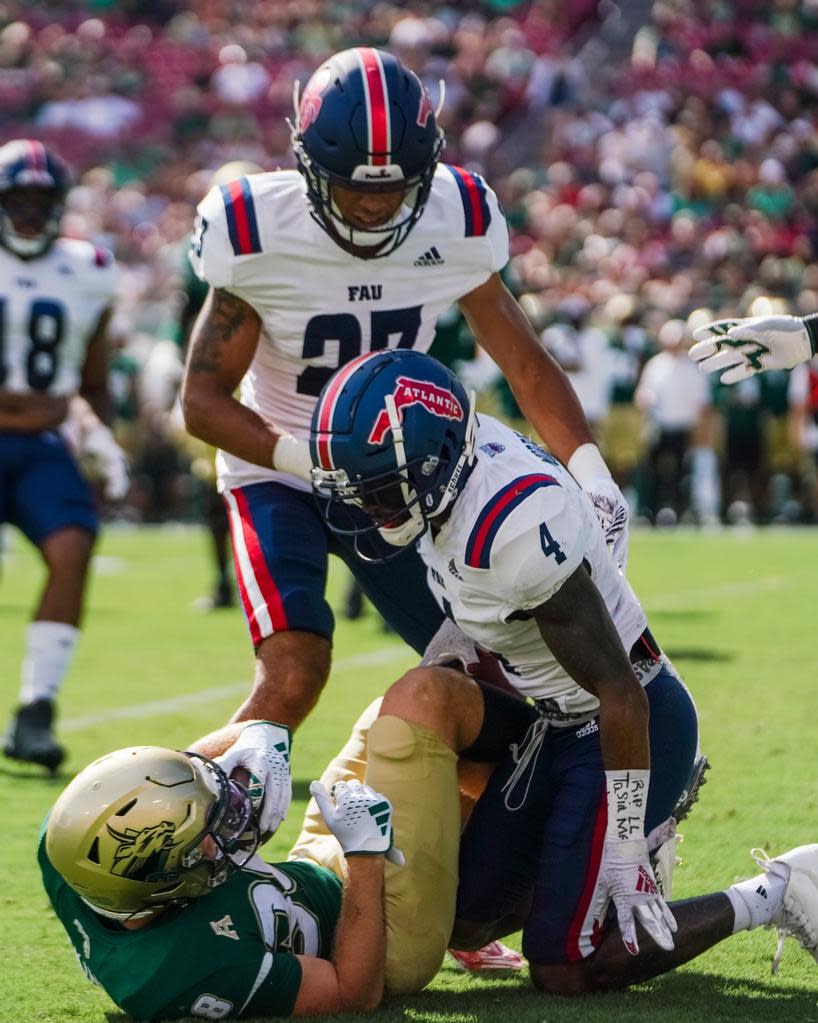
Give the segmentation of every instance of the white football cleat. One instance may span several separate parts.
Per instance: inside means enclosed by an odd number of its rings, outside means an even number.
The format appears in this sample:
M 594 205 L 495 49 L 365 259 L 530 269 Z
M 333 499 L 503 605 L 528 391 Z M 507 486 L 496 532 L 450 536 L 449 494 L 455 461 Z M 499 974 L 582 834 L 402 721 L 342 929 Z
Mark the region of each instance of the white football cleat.
M 754 857 L 763 870 L 785 880 L 786 884 L 782 905 L 768 926 L 776 928 L 778 936 L 778 943 L 772 966 L 772 974 L 777 972 L 783 952 L 784 942 L 787 937 L 792 937 L 818 961 L 818 844 L 802 845 L 774 859 L 769 859 L 763 850 L 753 850 Z
M 527 965 L 523 955 L 495 940 L 478 950 L 472 951 L 465 951 L 449 949 L 449 952 L 461 969 L 473 973 L 487 972 L 500 973 L 508 973 L 520 971 Z

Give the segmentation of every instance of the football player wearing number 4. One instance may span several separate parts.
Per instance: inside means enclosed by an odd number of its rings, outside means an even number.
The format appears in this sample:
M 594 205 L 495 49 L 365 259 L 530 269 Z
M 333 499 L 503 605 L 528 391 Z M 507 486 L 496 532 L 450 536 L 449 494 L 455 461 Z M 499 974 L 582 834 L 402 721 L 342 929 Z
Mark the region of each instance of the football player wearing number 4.
M 311 440 L 316 490 L 330 528 L 353 536 L 362 554 L 379 556 L 373 533 L 397 548 L 417 542 L 436 598 L 465 635 L 498 658 L 509 684 L 540 710 L 526 737 L 501 759 L 471 815 L 461 840 L 454 947 L 475 947 L 521 928 L 534 984 L 548 992 L 570 994 L 623 986 L 667 971 L 737 929 L 771 922 L 782 904 L 790 868 L 779 863 L 766 869 L 776 896 L 757 880 L 727 894 L 669 907 L 659 891 L 651 863 L 648 836 L 665 827 L 690 776 L 697 745 L 696 712 L 689 694 L 653 639 L 638 601 L 608 552 L 590 501 L 558 461 L 491 417 L 478 415 L 459 381 L 437 361 L 419 352 L 375 352 L 337 373 L 325 387 L 315 411 Z M 805 866 L 804 903 L 786 924 L 814 954 L 818 945 L 818 859 L 814 845 L 791 861 Z
M 125 458 L 103 421 L 108 416 L 106 331 L 114 295 L 115 272 L 111 256 L 87 242 L 59 237 L 60 219 L 70 180 L 64 163 L 38 141 L 18 139 L 0 147 L 0 521 L 16 525 L 39 550 L 47 570 L 46 582 L 26 635 L 19 707 L 4 738 L 4 755 L 57 770 L 65 754 L 52 732 L 56 698 L 70 665 L 78 639 L 86 574 L 98 526 L 94 498 L 72 455 L 68 440 L 59 431 L 71 419 L 71 440 L 101 462 L 108 497 L 123 498 L 127 482 Z
M 402 638 L 421 653 L 442 620 L 414 551 L 406 551 L 397 570 L 360 561 L 348 543 L 326 530 L 310 493 L 309 422 L 320 390 L 335 369 L 374 349 L 429 349 L 438 316 L 458 301 L 478 341 L 500 365 L 529 421 L 591 494 L 598 512 L 624 558 L 627 508 L 592 439 L 580 407 L 564 375 L 544 350 L 498 274 L 508 259 L 508 229 L 494 193 L 478 174 L 440 162 L 444 141 L 433 105 L 417 77 L 386 52 L 361 47 L 336 54 L 316 71 L 296 100 L 291 142 L 299 169 L 246 176 L 212 190 L 201 204 L 190 256 L 196 271 L 213 288 L 193 330 L 181 395 L 188 431 L 219 448 L 219 486 L 228 505 L 239 589 L 256 655 L 255 686 L 236 718 L 267 717 L 297 726 L 314 706 L 329 675 L 334 618 L 324 595 L 329 552 L 343 558 L 383 617 Z
M 566 968 L 592 955 L 601 940 L 609 901 L 615 904 L 623 941 L 635 956 L 639 949 L 635 925 L 638 919 L 661 949 L 672 950 L 675 922 L 656 887 L 646 836 L 670 817 L 692 771 L 697 745 L 697 722 L 692 700 L 651 635 L 641 606 L 609 553 L 590 501 L 558 460 L 491 417 L 475 414 L 474 402 L 451 372 L 428 355 L 407 351 L 373 353 L 340 371 L 327 383 L 315 410 L 311 437 L 314 484 L 329 527 L 353 538 L 363 556 L 379 557 L 375 538 L 397 549 L 417 542 L 435 599 L 466 636 L 496 656 L 510 686 L 536 702 L 540 715 L 516 755 L 503 758 L 468 821 L 461 845 L 457 938 L 495 939 L 498 921 L 513 919 L 523 930 L 523 950 L 538 985 L 551 988 L 563 983 Z M 516 864 L 509 884 L 508 862 Z

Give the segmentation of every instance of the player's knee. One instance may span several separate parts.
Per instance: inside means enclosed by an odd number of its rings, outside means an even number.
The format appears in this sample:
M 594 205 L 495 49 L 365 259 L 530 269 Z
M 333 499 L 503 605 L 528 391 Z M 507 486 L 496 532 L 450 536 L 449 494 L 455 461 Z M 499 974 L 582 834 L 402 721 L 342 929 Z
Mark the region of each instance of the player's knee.
M 415 941 L 409 949 L 402 943 L 398 954 L 393 957 L 387 952 L 385 979 L 385 990 L 388 995 L 407 995 L 419 992 L 429 984 L 439 971 L 445 954 L 445 945 L 438 948 L 436 943 L 425 940 Z
M 83 575 L 87 569 L 96 539 L 94 535 L 85 529 L 73 528 L 61 529 L 45 538 L 39 547 L 49 572 L 66 576 L 74 576 Z
M 445 685 L 441 685 L 440 675 L 445 669 L 425 667 L 416 667 L 408 671 L 389 687 L 384 698 L 381 713 L 385 715 L 404 716 L 421 715 L 413 718 L 420 723 L 426 723 L 426 719 L 433 720 L 441 717 L 445 711 L 447 699 Z
M 543 993 L 568 997 L 583 995 L 599 990 L 593 980 L 593 972 L 586 961 L 570 964 L 542 964 L 530 963 L 530 976 L 535 987 Z
M 450 745 L 454 746 L 457 732 L 464 714 L 461 705 L 467 695 L 464 691 L 464 686 L 474 688 L 474 701 L 479 700 L 479 693 L 474 683 L 460 672 L 448 668 L 423 666 L 411 669 L 393 684 L 384 697 L 381 714 L 400 717 L 423 726 L 441 736 Z

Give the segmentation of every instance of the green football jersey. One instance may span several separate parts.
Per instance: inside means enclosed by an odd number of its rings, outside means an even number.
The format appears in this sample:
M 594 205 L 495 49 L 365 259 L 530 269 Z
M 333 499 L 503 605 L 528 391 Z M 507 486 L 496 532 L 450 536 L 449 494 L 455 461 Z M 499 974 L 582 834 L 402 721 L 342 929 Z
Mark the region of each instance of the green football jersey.
M 171 909 L 142 930 L 130 930 L 93 912 L 59 875 L 47 857 L 43 836 L 37 851 L 46 891 L 71 941 L 83 971 L 90 980 L 104 988 L 117 1006 L 138 1019 L 169 1019 L 187 1016 L 216 1020 L 245 1016 L 290 1016 L 298 994 L 302 971 L 297 955 L 329 958 L 341 903 L 341 882 L 329 871 L 307 861 L 270 865 L 258 855 L 220 887 L 179 909 Z

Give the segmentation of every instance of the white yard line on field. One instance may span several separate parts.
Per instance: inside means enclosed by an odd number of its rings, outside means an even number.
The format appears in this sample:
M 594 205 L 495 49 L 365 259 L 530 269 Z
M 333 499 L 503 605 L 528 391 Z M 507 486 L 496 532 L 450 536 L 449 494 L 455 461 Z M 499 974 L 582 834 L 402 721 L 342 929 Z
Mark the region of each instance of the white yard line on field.
M 103 709 L 94 714 L 64 719 L 59 728 L 61 733 L 78 731 L 116 720 L 130 720 L 177 712 L 187 707 L 199 705 L 209 700 L 217 700 L 249 693 L 250 681 L 244 681 L 169 698 L 115 708 Z M 669 610 L 696 602 L 780 589 L 792 583 L 792 578 L 780 576 L 768 576 L 755 580 L 741 581 L 694 589 L 673 591 L 648 598 L 642 602 L 649 611 Z M 334 662 L 334 670 L 354 669 L 387 664 L 407 658 L 408 650 L 403 644 L 391 644 L 385 648 L 343 658 Z
M 101 710 L 93 714 L 64 719 L 58 728 L 61 733 L 78 731 L 111 721 L 143 718 L 176 712 L 190 706 L 198 706 L 209 700 L 216 700 L 248 693 L 251 685 L 250 680 L 180 695 L 172 698 Z M 392 644 L 385 648 L 339 659 L 334 662 L 334 670 L 357 669 L 392 663 L 406 658 L 409 652 L 407 647 L 401 644 Z

